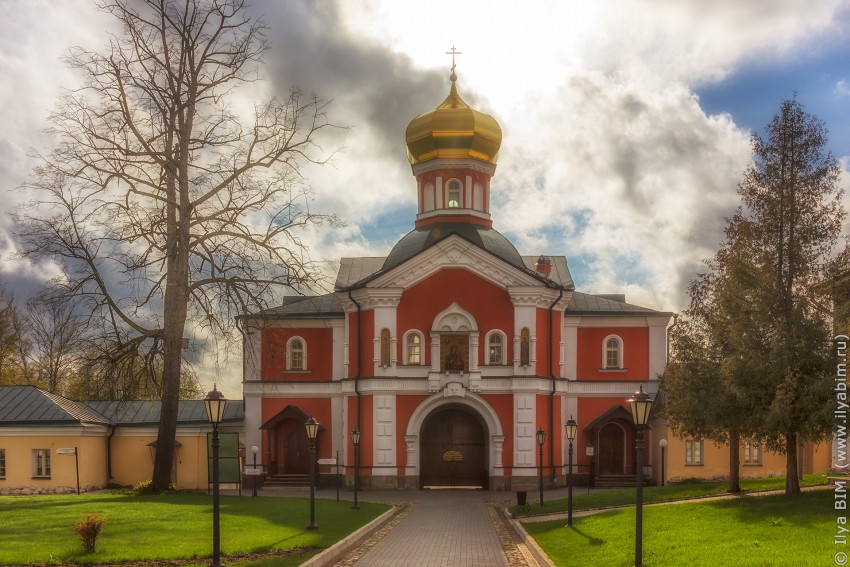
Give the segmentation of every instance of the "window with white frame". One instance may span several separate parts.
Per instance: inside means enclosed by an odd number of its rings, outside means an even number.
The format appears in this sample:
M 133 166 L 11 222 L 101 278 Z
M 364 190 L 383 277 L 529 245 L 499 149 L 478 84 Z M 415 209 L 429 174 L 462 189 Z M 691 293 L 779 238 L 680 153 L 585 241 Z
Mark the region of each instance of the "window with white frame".
M 686 465 L 704 465 L 704 442 L 701 440 L 686 440 L 685 445 Z
M 448 182 L 447 199 L 448 208 L 457 208 L 461 206 L 461 183 L 457 180 L 452 180 Z
M 622 340 L 617 335 L 611 335 L 606 337 L 603 343 L 603 369 L 623 369 L 623 347 Z
M 505 349 L 506 343 L 504 335 L 500 331 L 496 330 L 490 332 L 487 337 L 488 357 L 488 365 L 505 365 L 506 356 Z
M 416 331 L 411 331 L 406 335 L 405 342 L 405 362 L 409 365 L 420 365 L 423 363 L 422 358 L 422 344 L 423 340 L 421 334 Z
M 50 478 L 51 474 L 51 466 L 50 449 L 32 449 L 32 477 Z
M 6 475 L 6 468 L 5 449 L 0 448 L 0 479 L 5 479 Z
M 294 371 L 301 371 L 306 370 L 307 350 L 306 343 L 302 337 L 293 337 L 288 340 L 287 344 L 286 369 Z
M 745 443 L 744 452 L 744 464 L 749 465 L 760 465 L 762 460 L 762 454 L 760 444 L 756 442 L 751 442 L 749 441 Z

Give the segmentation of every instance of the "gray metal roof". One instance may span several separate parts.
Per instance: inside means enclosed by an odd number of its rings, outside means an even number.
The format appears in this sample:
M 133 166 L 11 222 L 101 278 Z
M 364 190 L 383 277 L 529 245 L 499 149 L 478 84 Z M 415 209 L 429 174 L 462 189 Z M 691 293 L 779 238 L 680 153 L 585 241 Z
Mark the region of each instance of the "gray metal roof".
M 161 412 L 161 403 L 157 401 L 90 401 L 81 403 L 106 417 L 113 423 L 124 426 L 149 426 L 158 424 Z M 204 424 L 208 422 L 203 400 L 180 400 L 178 407 L 178 416 L 177 420 L 179 425 L 196 424 Z M 226 400 L 223 422 L 242 422 L 244 418 L 244 409 L 242 400 Z
M 107 425 L 109 422 L 107 418 L 85 405 L 39 389 L 33 386 L 0 386 L 0 426 L 43 425 L 65 425 L 98 424 Z
M 574 292 L 571 300 L 566 310 L 566 315 L 599 316 L 612 316 L 616 315 L 625 316 L 670 315 L 673 313 L 661 312 L 647 308 L 610 299 L 613 295 L 602 296 L 585 294 L 580 292 Z
M 344 318 L 344 310 L 335 294 L 326 294 L 318 296 L 291 296 L 284 298 L 283 305 L 250 315 L 253 318 L 273 319 L 296 318 Z
M 340 262 L 340 267 L 335 285 L 336 289 L 343 288 L 362 280 L 379 271 L 383 267 L 386 257 L 359 257 L 357 258 L 342 258 Z
M 574 283 L 569 270 L 567 260 L 565 256 L 544 255 L 551 260 L 552 270 L 548 278 L 568 289 L 574 287 Z M 539 254 L 530 256 L 523 254 L 522 259 L 526 268 L 536 272 L 537 259 L 541 256 Z
M 440 241 L 452 235 L 456 234 L 505 261 L 519 268 L 526 267 L 521 257 L 512 243 L 500 233 L 492 228 L 467 222 L 442 222 L 414 229 L 402 238 L 392 249 L 383 266 L 384 271 L 399 265 Z
M 459 222 L 457 223 L 438 223 L 415 229 L 403 237 L 395 246 L 385 259 L 374 257 L 342 259 L 335 286 L 336 291 L 341 291 L 362 286 L 382 274 L 402 264 L 442 240 L 452 235 L 456 235 L 506 262 L 544 282 L 550 282 L 566 289 L 573 289 L 574 285 L 564 256 L 551 256 L 553 267 L 550 277 L 546 278 L 536 271 L 535 267 L 538 256 L 521 256 L 512 243 L 499 232 L 489 227 Z
M 104 425 L 158 425 L 160 415 L 161 403 L 157 401 L 92 401 L 82 402 L 69 400 L 61 396 L 44 391 L 32 386 L 0 386 L 0 427 L 29 426 L 78 426 L 83 424 Z M 203 400 L 180 400 L 178 408 L 178 425 L 208 423 Z M 244 419 L 244 409 L 242 400 L 228 400 L 225 406 L 224 421 L 228 423 L 241 423 Z

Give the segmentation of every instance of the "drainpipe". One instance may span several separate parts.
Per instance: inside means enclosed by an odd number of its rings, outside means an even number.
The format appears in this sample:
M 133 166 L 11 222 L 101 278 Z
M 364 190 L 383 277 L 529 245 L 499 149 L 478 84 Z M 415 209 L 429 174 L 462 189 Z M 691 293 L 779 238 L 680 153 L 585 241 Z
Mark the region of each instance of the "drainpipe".
M 554 398 L 556 387 L 556 378 L 552 369 L 553 365 L 553 339 L 554 335 L 553 328 L 553 310 L 555 306 L 563 297 L 563 288 L 559 288 L 559 296 L 549 307 L 549 338 L 548 342 L 549 354 L 549 373 L 551 381 L 551 389 L 549 401 L 549 413 L 550 421 L 549 425 L 550 433 L 550 439 L 549 450 L 551 475 L 550 476 L 551 482 L 554 483 L 555 470 L 554 459 L 554 441 L 555 437 L 554 420 Z
M 358 317 L 357 320 L 357 332 L 356 336 L 357 344 L 357 365 L 354 379 L 355 391 L 357 398 L 356 409 L 357 407 L 356 425 L 357 429 L 362 432 L 361 425 L 361 394 L 359 390 L 359 380 L 361 373 L 361 357 L 362 353 L 361 342 L 361 306 L 353 297 L 351 290 L 348 290 L 348 298 L 356 305 Z
M 109 426 L 110 430 L 110 434 L 108 435 L 106 444 L 107 468 L 107 485 L 111 484 L 113 476 L 112 477 L 111 458 L 111 440 L 115 433 L 116 425 L 110 424 Z

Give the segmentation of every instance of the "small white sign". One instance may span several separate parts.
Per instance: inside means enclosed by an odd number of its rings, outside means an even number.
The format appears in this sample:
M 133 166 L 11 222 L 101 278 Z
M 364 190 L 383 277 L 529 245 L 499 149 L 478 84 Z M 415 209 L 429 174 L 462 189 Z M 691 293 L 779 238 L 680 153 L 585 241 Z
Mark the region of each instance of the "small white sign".
M 76 453 L 76 447 L 73 447 L 69 448 L 57 448 L 56 450 L 56 454 L 63 455 L 75 455 Z
M 262 470 L 258 468 L 256 469 L 250 469 L 246 468 L 243 473 L 247 476 L 261 476 L 262 472 Z
M 336 459 L 334 458 L 327 458 L 323 459 L 320 459 L 317 461 L 319 465 L 336 465 L 337 463 Z
M 594 456 L 594 447 L 592 446 L 586 446 L 586 456 Z

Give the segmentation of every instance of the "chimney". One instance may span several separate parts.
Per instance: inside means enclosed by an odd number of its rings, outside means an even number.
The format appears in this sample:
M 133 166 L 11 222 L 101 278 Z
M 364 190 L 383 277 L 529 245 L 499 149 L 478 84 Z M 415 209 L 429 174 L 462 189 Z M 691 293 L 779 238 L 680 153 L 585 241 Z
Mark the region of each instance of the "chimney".
M 548 278 L 551 273 L 552 268 L 551 261 L 547 256 L 541 255 L 537 260 L 535 270 L 543 276 Z

